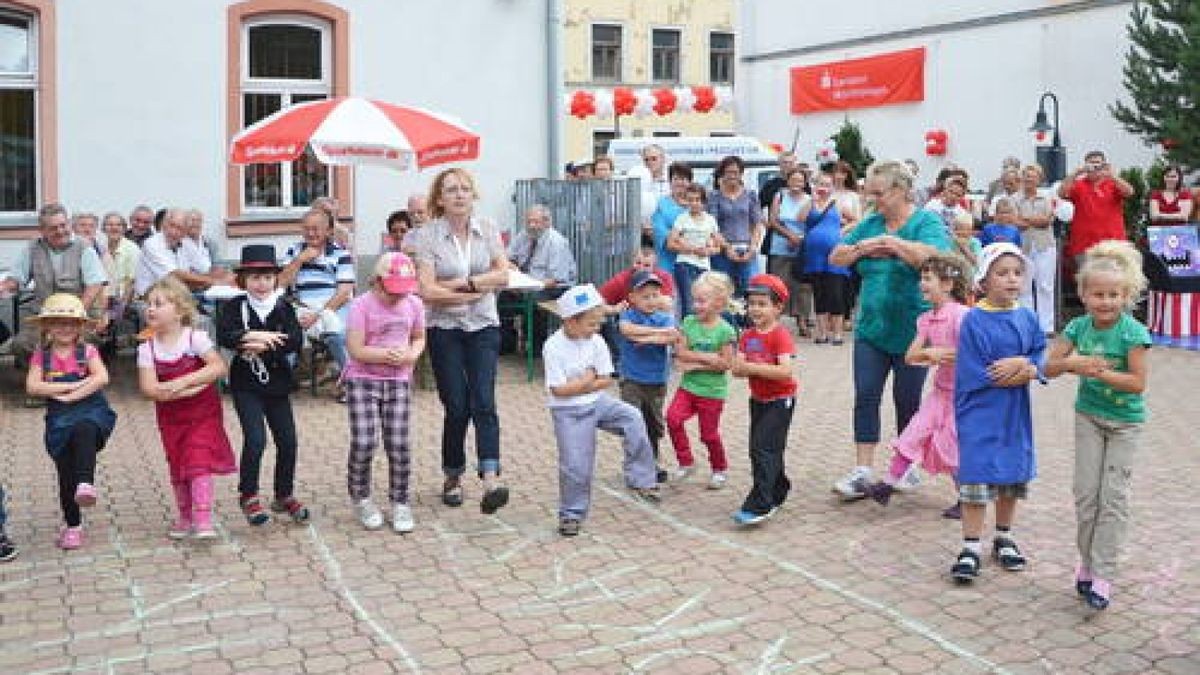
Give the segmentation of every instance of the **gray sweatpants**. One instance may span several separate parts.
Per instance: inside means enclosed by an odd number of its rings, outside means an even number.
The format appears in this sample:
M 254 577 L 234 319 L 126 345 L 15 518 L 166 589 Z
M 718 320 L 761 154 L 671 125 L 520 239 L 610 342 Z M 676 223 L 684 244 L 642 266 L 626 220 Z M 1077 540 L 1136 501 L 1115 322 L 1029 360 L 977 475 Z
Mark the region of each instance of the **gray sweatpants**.
M 1130 516 L 1129 501 L 1133 460 L 1141 430 L 1142 424 L 1117 422 L 1077 412 L 1075 430 L 1076 441 L 1075 470 L 1073 486 L 1077 518 L 1077 542 L 1082 565 L 1098 578 L 1111 582 L 1117 570 L 1117 558 L 1125 537 Z
M 656 474 L 653 453 L 642 416 L 636 408 L 604 392 L 593 405 L 551 409 L 559 455 L 560 506 L 559 517 L 583 520 L 588 514 L 595 463 L 596 435 L 597 429 L 622 436 L 624 455 L 623 472 L 626 485 L 632 488 L 651 488 L 656 486 Z

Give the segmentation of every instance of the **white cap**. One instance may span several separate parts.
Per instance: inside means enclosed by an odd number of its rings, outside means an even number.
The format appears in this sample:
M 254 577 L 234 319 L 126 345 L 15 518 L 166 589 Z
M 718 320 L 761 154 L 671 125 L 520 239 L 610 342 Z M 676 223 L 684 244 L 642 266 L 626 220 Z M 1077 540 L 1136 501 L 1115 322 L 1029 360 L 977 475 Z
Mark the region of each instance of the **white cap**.
M 573 286 L 560 296 L 557 301 L 558 315 L 564 319 L 570 318 L 594 308 L 602 306 L 604 302 L 594 285 L 589 283 Z
M 1001 257 L 1005 255 L 1014 255 L 1018 257 L 1027 271 L 1030 266 L 1030 262 L 1018 246 L 1010 242 L 996 242 L 984 247 L 980 255 L 974 278 L 974 284 L 978 289 L 986 277 L 992 265 Z

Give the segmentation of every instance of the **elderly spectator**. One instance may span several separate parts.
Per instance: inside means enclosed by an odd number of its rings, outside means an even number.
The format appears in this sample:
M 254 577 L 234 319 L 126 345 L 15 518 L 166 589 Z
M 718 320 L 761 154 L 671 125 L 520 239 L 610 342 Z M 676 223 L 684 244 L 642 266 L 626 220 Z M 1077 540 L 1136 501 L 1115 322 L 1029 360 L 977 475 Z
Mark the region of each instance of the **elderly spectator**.
M 1126 240 L 1123 206 L 1123 201 L 1134 193 L 1133 187 L 1123 179 L 1117 176 L 1101 151 L 1093 150 L 1085 155 L 1084 164 L 1067 177 L 1059 186 L 1058 196 L 1074 204 L 1074 214 L 1064 253 L 1075 258 L 1076 270 L 1081 265 L 1084 252 L 1094 244 L 1111 239 Z
M 105 251 L 100 240 L 99 225 L 99 220 L 95 214 L 88 212 L 78 212 L 71 218 L 73 235 L 85 245 L 93 248 L 100 258 L 105 271 L 106 280 L 104 290 L 94 298 L 91 305 L 85 304 L 85 308 L 90 315 L 102 315 L 111 319 L 107 311 L 114 288 L 112 279 L 108 272 L 108 266 Z
M 802 261 L 796 258 L 806 238 L 807 220 L 813 202 L 807 176 L 804 172 L 794 166 L 794 158 L 784 177 L 786 181 L 783 190 L 777 190 L 773 201 L 769 204 L 768 229 L 768 271 L 783 280 L 789 289 L 789 300 L 785 304 L 784 313 L 794 318 L 799 336 L 807 337 L 813 298 L 811 284 L 799 282 L 802 269 L 793 269 L 793 265 L 802 265 Z
M 747 188 L 743 182 L 744 162 L 738 156 L 726 156 L 719 162 L 714 172 L 717 187 L 708 198 L 708 210 L 717 221 L 723 243 L 721 252 L 711 257 L 712 270 L 725 273 L 733 280 L 738 298 L 744 294 L 749 278 L 756 272 L 757 258 L 765 232 L 763 214 L 755 191 Z
M 642 164 L 631 168 L 627 173 L 627 177 L 639 179 L 641 194 L 641 213 L 643 221 L 643 233 L 647 230 L 650 218 L 658 207 L 661 199 L 667 196 L 672 192 L 667 167 L 666 156 L 662 147 L 656 144 L 648 144 L 641 149 Z
M 937 215 L 945 227 L 947 232 L 953 232 L 955 226 L 954 224 L 961 214 L 971 215 L 969 209 L 963 206 L 967 189 L 967 185 L 965 181 L 957 177 L 952 177 L 943 182 L 940 192 L 925 205 L 925 210 Z
M 414 249 L 417 232 L 420 228 L 430 221 L 430 215 L 426 195 L 414 194 L 407 200 L 407 212 L 411 222 L 411 226 L 401 242 L 401 249 L 412 257 Z
M 147 205 L 138 205 L 131 212 L 129 218 L 129 227 L 127 238 L 140 247 L 155 231 L 155 212 Z
M 1030 261 L 1030 269 L 1025 276 L 1024 287 L 1019 300 L 1022 305 L 1034 310 L 1037 315 L 1041 329 L 1048 334 L 1055 332 L 1055 280 L 1058 262 L 1057 246 L 1052 228 L 1053 206 L 1049 198 L 1039 193 L 1038 188 L 1044 178 L 1040 165 L 1030 164 L 1021 169 L 1021 189 L 1016 198 L 1018 217 L 1018 226 L 1021 230 L 1022 249 Z
M 555 299 L 576 282 L 577 265 L 567 239 L 552 227 L 550 210 L 544 205 L 536 203 L 525 212 L 525 228 L 512 238 L 507 252 L 509 260 L 522 272 L 541 282 L 544 288 L 537 293 L 539 301 Z M 507 312 L 502 315 L 502 334 L 501 353 L 511 353 L 516 346 L 516 332 Z M 533 336 L 524 336 L 538 352 L 546 337 L 547 317 L 539 312 L 534 316 Z
M 861 221 L 832 251 L 828 262 L 839 267 L 854 267 L 862 279 L 861 303 L 856 319 L 852 365 L 855 394 L 854 415 L 854 440 L 856 444 L 856 467 L 833 486 L 845 499 L 862 499 L 870 480 L 875 448 L 880 439 L 880 408 L 883 389 L 889 373 L 895 374 L 892 387 L 896 410 L 897 432 L 902 431 L 918 408 L 925 376 L 925 368 L 905 363 L 905 354 L 916 333 L 916 318 L 925 308 L 919 288 L 920 276 L 917 270 L 926 258 L 940 250 L 950 250 L 949 231 L 932 212 L 915 208 L 911 200 L 912 176 L 901 162 L 884 161 L 875 163 L 867 172 L 866 195 L 876 203 L 876 212 Z
M 135 294 L 140 297 L 158 280 L 168 275 L 173 275 L 194 291 L 201 291 L 215 285 L 232 285 L 233 277 L 226 269 L 214 268 L 206 252 L 186 235 L 186 211 L 178 208 L 170 208 L 164 213 L 161 230 L 144 241 L 135 271 Z
M 830 263 L 829 258 L 832 251 L 851 228 L 843 223 L 843 215 L 834 198 L 832 177 L 827 173 L 822 173 L 813 178 L 813 196 L 811 207 L 806 210 L 802 224 L 806 232 L 802 255 L 793 261 L 793 265 L 799 265 L 807 284 L 815 313 L 814 344 L 843 344 L 844 317 L 848 309 L 850 292 L 850 270 Z
M 913 204 L 919 208 L 924 206 L 929 199 L 932 191 L 930 187 L 922 187 L 918 186 L 919 167 L 916 161 L 908 157 L 903 161 L 913 177 L 914 185 L 912 198 Z
M 442 502 L 455 508 L 463 503 L 462 475 L 466 470 L 465 442 L 468 425 L 474 425 L 478 463 L 476 468 L 483 482 L 482 512 L 493 513 L 508 502 L 508 489 L 500 485 L 500 428 L 495 402 L 495 383 L 500 343 L 496 291 L 507 285 L 509 264 L 495 224 L 473 215 L 478 193 L 473 176 L 462 168 L 450 168 L 439 173 L 431 186 L 429 202 L 434 220 L 418 230 L 415 259 L 422 297 L 427 304 L 427 339 L 440 400 L 444 410 L 441 448 L 443 476 Z
M 667 248 L 667 242 L 675 222 L 679 215 L 686 212 L 685 199 L 685 192 L 693 180 L 693 171 L 686 163 L 676 162 L 671 164 L 668 173 L 670 177 L 670 193 L 659 199 L 650 220 L 651 228 L 647 236 L 651 237 L 656 254 L 656 259 L 659 269 L 663 270 L 670 276 L 673 272 L 676 254 Z
M 1022 166 L 1020 159 L 1014 156 L 1007 156 L 1002 162 L 1000 175 L 989 183 L 984 198 L 984 202 L 990 206 L 994 200 L 996 196 L 1003 194 L 1015 195 L 1018 187 L 1010 187 L 1010 183 L 1005 183 L 1006 175 L 1010 172 L 1019 172 Z
M 43 206 L 38 213 L 39 238 L 31 242 L 16 262 L 9 276 L 0 279 L 0 292 L 13 293 L 25 288 L 32 282 L 33 301 L 23 306 L 22 315 L 32 316 L 40 312 L 43 301 L 54 293 L 68 293 L 79 296 L 100 330 L 106 326 L 107 320 L 97 303 L 102 298 L 107 280 L 102 263 L 95 247 L 78 238 L 73 238 L 66 209 L 59 203 L 50 203 Z M 19 366 L 24 367 L 37 344 L 38 332 L 33 324 L 22 321 L 12 345 Z
M 765 209 L 769 209 L 775 202 L 776 195 L 786 187 L 787 178 L 792 170 L 798 168 L 797 159 L 795 152 L 788 150 L 778 153 L 778 174 L 772 177 L 764 183 L 759 194 L 760 206 Z M 804 177 L 807 185 L 809 175 L 804 171 Z
M 188 209 L 185 215 L 185 230 L 186 236 L 199 246 L 209 258 L 211 264 L 216 264 L 220 259 L 217 245 L 214 239 L 204 233 L 204 220 L 203 213 L 198 209 Z
M 102 218 L 102 230 L 101 247 L 104 252 L 101 260 L 105 264 L 111 286 L 111 294 L 119 308 L 127 306 L 132 299 L 134 290 L 134 279 L 140 250 L 136 244 L 126 237 L 126 222 L 123 216 L 116 212 L 109 212 Z
M 997 203 L 999 199 L 1006 197 L 1012 200 L 1016 200 L 1019 195 L 1021 187 L 1021 174 L 1019 166 L 1018 168 L 1006 169 L 1003 173 L 1000 179 L 1000 184 L 996 192 L 989 198 L 985 201 L 986 207 L 985 216 L 989 218 L 994 218 L 994 214 Z
M 1172 225 L 1188 223 L 1193 209 L 1193 200 L 1191 191 L 1183 186 L 1183 175 L 1180 166 L 1173 165 L 1167 167 L 1162 174 L 1162 187 L 1152 190 L 1149 196 L 1149 213 L 1151 224 L 1156 225 Z
M 593 163 L 593 178 L 603 180 L 609 180 L 614 177 L 615 167 L 614 160 L 609 156 L 605 155 L 601 155 L 596 157 Z
M 339 369 L 344 368 L 346 363 L 345 326 L 349 302 L 353 296 L 356 277 L 353 258 L 347 250 L 333 240 L 335 222 L 328 211 L 313 207 L 300 219 L 302 241 L 292 245 L 285 251 L 282 269 L 277 283 L 279 288 L 291 288 L 300 304 L 297 314 L 301 327 L 311 334 L 316 332 L 327 346 Z M 339 391 L 339 401 L 344 400 L 343 394 Z

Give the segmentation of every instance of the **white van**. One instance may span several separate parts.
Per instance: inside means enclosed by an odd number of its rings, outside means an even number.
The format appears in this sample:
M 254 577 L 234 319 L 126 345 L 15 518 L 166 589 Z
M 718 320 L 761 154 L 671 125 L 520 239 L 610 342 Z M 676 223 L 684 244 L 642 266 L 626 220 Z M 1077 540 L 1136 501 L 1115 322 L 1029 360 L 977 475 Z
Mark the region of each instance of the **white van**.
M 723 157 L 734 155 L 740 157 L 746 165 L 745 180 L 747 187 L 757 191 L 771 178 L 779 173 L 777 153 L 770 147 L 756 138 L 741 136 L 726 137 L 651 137 L 617 138 L 609 142 L 608 155 L 613 158 L 616 174 L 623 175 L 632 168 L 641 165 L 641 149 L 648 145 L 657 145 L 663 148 L 668 164 L 677 161 L 685 162 L 693 169 L 695 181 L 709 187 L 713 187 L 712 172 Z

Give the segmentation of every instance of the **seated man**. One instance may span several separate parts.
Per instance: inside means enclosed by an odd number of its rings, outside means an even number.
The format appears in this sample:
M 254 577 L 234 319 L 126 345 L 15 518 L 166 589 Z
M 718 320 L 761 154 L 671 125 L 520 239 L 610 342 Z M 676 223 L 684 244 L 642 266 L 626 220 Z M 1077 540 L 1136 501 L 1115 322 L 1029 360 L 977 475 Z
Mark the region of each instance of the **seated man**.
M 144 241 L 135 271 L 134 282 L 136 298 L 143 296 L 154 283 L 165 276 L 174 275 L 194 292 L 200 292 L 214 285 L 232 285 L 234 281 L 233 275 L 227 270 L 213 267 L 208 255 L 202 248 L 186 235 L 186 211 L 178 208 L 170 208 L 165 211 L 160 230 Z
M 16 260 L 9 275 L 0 279 L 0 293 L 11 294 L 28 288 L 32 282 L 32 301 L 21 306 L 21 318 L 35 315 L 40 312 L 43 300 L 55 293 L 69 293 L 80 297 L 93 319 L 97 320 L 97 330 L 103 330 L 108 320 L 98 301 L 102 296 L 107 279 L 101 260 L 94 247 L 79 238 L 73 238 L 66 209 L 60 204 L 50 203 L 40 208 L 38 216 L 39 238 L 31 242 L 26 249 Z M 18 331 L 12 346 L 18 367 L 25 368 L 37 344 L 38 331 L 33 324 L 23 320 L 13 329 Z
M 575 284 L 577 273 L 577 267 L 568 241 L 563 235 L 552 228 L 549 209 L 545 205 L 537 204 L 528 209 L 525 215 L 526 227 L 513 238 L 508 248 L 508 256 L 512 264 L 522 272 L 542 282 L 544 288 L 537 293 L 536 301 L 556 299 L 567 288 Z M 500 304 L 506 308 L 501 313 L 502 342 L 501 353 L 510 353 L 516 349 L 517 333 L 512 321 L 517 311 L 510 309 L 519 297 L 518 291 L 502 292 Z M 539 313 L 534 318 L 532 345 L 536 353 L 540 352 L 547 333 L 546 318 Z
M 310 335 L 317 331 L 340 369 L 346 364 L 345 327 L 349 302 L 353 297 L 356 278 L 353 259 L 350 253 L 334 241 L 335 220 L 325 211 L 314 207 L 303 215 L 300 226 L 303 240 L 289 247 L 281 260 L 282 270 L 277 281 L 279 288 L 291 288 L 300 304 L 297 312 L 300 325 Z

